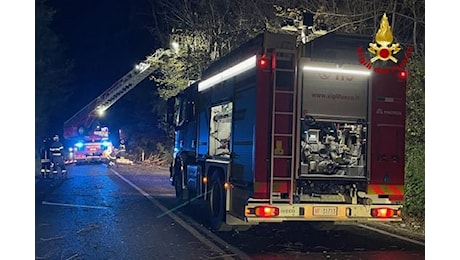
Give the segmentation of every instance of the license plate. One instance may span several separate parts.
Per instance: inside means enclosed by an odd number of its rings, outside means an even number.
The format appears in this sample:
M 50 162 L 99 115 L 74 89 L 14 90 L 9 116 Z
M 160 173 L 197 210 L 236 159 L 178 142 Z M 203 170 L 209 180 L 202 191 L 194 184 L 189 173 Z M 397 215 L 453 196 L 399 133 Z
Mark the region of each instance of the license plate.
M 337 207 L 313 207 L 313 215 L 316 216 L 337 216 Z
M 280 211 L 280 216 L 297 216 L 301 215 L 299 213 L 299 208 L 297 207 L 288 207 L 286 208 L 281 208 Z

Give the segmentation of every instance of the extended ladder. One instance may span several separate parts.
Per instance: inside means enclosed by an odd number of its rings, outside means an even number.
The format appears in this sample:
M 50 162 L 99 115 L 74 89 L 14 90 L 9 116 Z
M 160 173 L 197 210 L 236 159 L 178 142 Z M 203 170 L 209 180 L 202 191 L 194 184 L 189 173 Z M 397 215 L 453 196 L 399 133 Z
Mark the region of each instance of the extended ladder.
M 164 55 L 168 55 L 168 51 L 159 48 L 155 53 L 147 57 L 147 59 L 137 65 L 120 79 L 119 79 L 100 95 L 88 104 L 66 121 L 64 123 L 64 138 L 71 138 L 79 136 L 78 132 L 78 128 L 82 127 L 89 128 L 93 125 L 98 113 L 103 112 L 109 108 L 151 74 L 159 67 L 158 62 Z
M 293 196 L 295 169 L 295 150 L 297 146 L 295 145 L 296 121 L 295 115 L 297 106 L 296 103 L 297 90 L 296 83 L 296 52 L 292 50 L 278 50 L 272 52 L 272 57 L 274 65 L 273 71 L 272 102 L 271 150 L 270 179 L 270 204 L 274 201 L 288 201 L 291 205 L 293 202 Z
M 148 63 L 142 62 L 116 82 L 108 89 L 99 96 L 95 101 L 97 104 L 95 109 L 104 111 L 111 106 L 131 90 L 138 84 L 151 74 L 153 73 L 155 67 Z

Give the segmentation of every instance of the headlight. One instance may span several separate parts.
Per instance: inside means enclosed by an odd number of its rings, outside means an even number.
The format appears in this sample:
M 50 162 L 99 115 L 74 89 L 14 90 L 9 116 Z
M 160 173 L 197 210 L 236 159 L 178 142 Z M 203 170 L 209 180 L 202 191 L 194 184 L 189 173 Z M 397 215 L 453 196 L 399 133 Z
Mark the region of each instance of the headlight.
M 112 143 L 108 141 L 103 141 L 102 144 L 102 148 L 106 148 L 112 145 Z

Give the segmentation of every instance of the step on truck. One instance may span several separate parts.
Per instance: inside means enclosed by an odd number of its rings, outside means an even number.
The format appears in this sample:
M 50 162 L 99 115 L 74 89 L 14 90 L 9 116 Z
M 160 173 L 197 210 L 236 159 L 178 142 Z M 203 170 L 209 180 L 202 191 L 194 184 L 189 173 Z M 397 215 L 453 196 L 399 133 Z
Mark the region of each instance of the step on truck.
M 330 33 L 305 44 L 298 44 L 296 35 L 264 32 L 210 65 L 203 73 L 201 78 L 175 97 L 175 136 L 174 159 L 170 169 L 171 181 L 175 188 L 177 199 L 182 202 L 188 201 L 191 208 L 197 200 L 207 203 L 209 225 L 218 231 L 230 227 L 252 226 L 261 223 L 277 223 L 287 221 L 303 221 L 313 223 L 329 223 L 353 221 L 401 221 L 402 205 L 404 197 L 404 178 L 406 70 L 387 61 L 367 62 L 373 53 L 364 53 L 373 37 L 367 37 Z

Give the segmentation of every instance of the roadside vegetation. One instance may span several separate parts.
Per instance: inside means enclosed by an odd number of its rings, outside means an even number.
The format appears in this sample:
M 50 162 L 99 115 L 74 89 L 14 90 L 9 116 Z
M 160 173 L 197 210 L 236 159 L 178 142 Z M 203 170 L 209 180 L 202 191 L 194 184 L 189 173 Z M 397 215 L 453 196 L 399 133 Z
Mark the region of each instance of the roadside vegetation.
M 424 220 L 425 214 L 425 151 L 424 146 L 420 145 L 409 145 L 406 149 L 406 178 L 405 193 L 404 212 L 408 218 L 409 217 Z
M 412 58 L 407 67 L 409 74 L 407 89 L 407 111 L 406 134 L 406 165 L 405 169 L 406 177 L 404 211 L 407 217 L 416 219 L 424 222 L 425 216 L 425 68 L 424 55 L 420 53 L 416 53 Z

